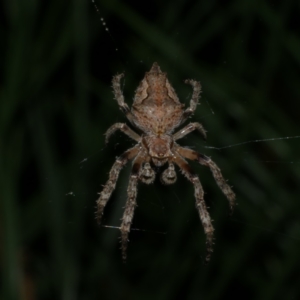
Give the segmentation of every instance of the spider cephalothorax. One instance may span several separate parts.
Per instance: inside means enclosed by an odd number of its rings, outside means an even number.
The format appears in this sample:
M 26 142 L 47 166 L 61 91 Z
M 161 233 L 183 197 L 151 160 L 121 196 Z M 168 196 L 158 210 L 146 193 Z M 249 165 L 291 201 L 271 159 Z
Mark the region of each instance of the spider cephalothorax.
M 102 191 L 97 202 L 97 219 L 100 224 L 103 211 L 115 187 L 121 169 L 128 161 L 134 160 L 127 191 L 128 195 L 121 226 L 122 258 L 126 261 L 126 253 L 130 228 L 132 221 L 136 204 L 137 186 L 139 180 L 147 184 L 153 183 L 156 174 L 151 165 L 159 167 L 167 163 L 168 167 L 161 173 L 161 181 L 165 184 L 173 184 L 176 180 L 175 164 L 180 168 L 182 172 L 194 185 L 195 191 L 196 205 L 206 236 L 207 250 L 206 261 L 209 261 L 213 248 L 213 233 L 214 229 L 204 201 L 204 193 L 198 176 L 194 173 L 185 159 L 194 160 L 205 166 L 209 167 L 218 185 L 228 199 L 232 211 L 235 200 L 235 195 L 224 179 L 217 165 L 208 157 L 193 150 L 179 146 L 175 141 L 197 129 L 206 139 L 206 133 L 200 123 L 190 123 L 175 133 L 172 132 L 193 114 L 197 106 L 201 90 L 200 82 L 192 80 L 184 81 L 193 87 L 193 92 L 189 107 L 185 109 L 183 104 L 179 100 L 174 90 L 168 81 L 166 73 L 163 73 L 157 63 L 154 63 L 150 71 L 146 73 L 136 91 L 133 104 L 131 110 L 125 102 L 120 83 L 123 74 L 117 75 L 113 78 L 113 90 L 120 109 L 124 112 L 132 125 L 142 131 L 141 136 L 135 132 L 124 123 L 116 123 L 109 128 L 106 133 L 106 143 L 115 130 L 120 130 L 138 143 L 118 157 L 109 174 L 109 178 Z

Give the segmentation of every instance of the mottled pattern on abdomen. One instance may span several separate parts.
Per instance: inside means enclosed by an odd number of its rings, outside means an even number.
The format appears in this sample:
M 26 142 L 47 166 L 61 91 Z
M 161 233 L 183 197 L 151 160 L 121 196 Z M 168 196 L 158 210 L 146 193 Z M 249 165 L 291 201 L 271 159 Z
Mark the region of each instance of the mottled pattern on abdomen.
M 158 134 L 162 134 L 172 132 L 174 128 L 178 126 L 182 117 L 183 111 L 181 105 L 174 106 L 174 101 L 170 106 L 164 99 L 163 105 L 158 106 L 154 105 L 149 101 L 148 105 L 137 105 L 139 106 L 133 105 L 132 112 L 135 117 L 136 121 L 141 129 L 146 132 L 150 132 Z

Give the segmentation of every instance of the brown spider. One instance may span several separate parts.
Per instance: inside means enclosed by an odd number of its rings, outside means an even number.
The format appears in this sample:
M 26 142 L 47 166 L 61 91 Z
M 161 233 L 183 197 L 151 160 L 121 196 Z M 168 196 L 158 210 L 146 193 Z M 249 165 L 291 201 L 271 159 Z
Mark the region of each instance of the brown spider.
M 103 211 L 115 187 L 120 171 L 129 160 L 134 160 L 127 191 L 128 195 L 121 226 L 122 257 L 125 262 L 129 234 L 136 204 L 137 186 L 139 180 L 147 184 L 153 183 L 156 175 L 151 165 L 160 167 L 168 162 L 168 167 L 161 173 L 161 181 L 165 184 L 173 184 L 177 179 L 174 163 L 180 168 L 182 172 L 194 186 L 195 191 L 196 205 L 206 236 L 207 251 L 206 262 L 208 262 L 213 251 L 213 233 L 214 229 L 204 199 L 204 193 L 199 178 L 192 170 L 185 158 L 197 161 L 202 165 L 209 167 L 219 187 L 228 199 L 232 212 L 235 202 L 235 194 L 224 179 L 218 166 L 208 157 L 193 150 L 179 146 L 176 141 L 197 129 L 206 139 L 206 132 L 200 123 L 190 123 L 173 135 L 173 131 L 190 117 L 196 109 L 201 90 L 200 82 L 185 79 L 185 83 L 192 85 L 193 92 L 189 107 L 183 110 L 184 104 L 181 104 L 173 88 L 167 78 L 167 74 L 162 72 L 158 64 L 154 63 L 150 71 L 146 73 L 136 91 L 131 110 L 124 101 L 124 97 L 121 90 L 120 82 L 124 74 L 114 76 L 112 82 L 114 94 L 119 106 L 133 126 L 144 132 L 140 136 L 124 123 L 117 123 L 111 126 L 105 134 L 107 143 L 110 137 L 115 131 L 120 130 L 138 143 L 118 157 L 109 174 L 109 178 L 102 191 L 97 201 L 97 219 L 100 224 Z

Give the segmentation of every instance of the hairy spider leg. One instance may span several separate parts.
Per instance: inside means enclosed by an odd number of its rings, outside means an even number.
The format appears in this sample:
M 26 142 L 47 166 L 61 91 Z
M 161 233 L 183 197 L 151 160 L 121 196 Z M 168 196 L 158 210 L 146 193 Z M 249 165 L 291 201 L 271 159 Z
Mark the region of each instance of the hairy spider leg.
M 195 123 L 190 123 L 185 126 L 185 127 L 181 129 L 173 135 L 173 137 L 174 141 L 178 140 L 195 130 L 198 130 L 202 135 L 205 140 L 206 140 L 206 132 L 202 125 L 203 124 L 201 124 L 197 122 L 193 122 Z
M 126 254 L 128 243 L 128 237 L 130 230 L 131 224 L 133 219 L 135 207 L 136 207 L 137 187 L 139 176 L 140 171 L 142 164 L 145 159 L 144 155 L 138 155 L 134 160 L 132 169 L 130 177 L 127 191 L 128 197 L 126 203 L 121 225 L 120 229 L 121 233 L 121 238 L 122 258 L 125 263 L 127 256 L 127 252 Z
M 196 200 L 196 208 L 198 211 L 206 236 L 206 255 L 205 262 L 208 263 L 210 259 L 211 255 L 213 251 L 213 234 L 214 230 L 211 219 L 206 206 L 204 199 L 204 192 L 200 181 L 198 177 L 192 170 L 188 163 L 184 160 L 179 153 L 172 159 L 178 165 L 182 172 L 187 178 L 194 186 L 194 193 Z
M 181 124 L 189 117 L 193 114 L 196 109 L 199 102 L 200 95 L 201 91 L 201 86 L 200 82 L 194 80 L 188 79 L 184 81 L 187 84 L 191 85 L 193 89 L 193 92 L 192 97 L 190 101 L 190 105 L 184 112 Z
M 140 138 L 141 137 L 124 123 L 115 123 L 106 131 L 105 136 L 105 143 L 107 144 L 111 135 L 115 133 L 118 130 L 120 130 L 135 141 L 139 142 Z
M 96 202 L 97 207 L 96 208 L 96 217 L 98 224 L 100 224 L 103 213 L 103 211 L 115 188 L 118 177 L 121 170 L 127 162 L 137 156 L 139 149 L 136 145 L 135 147 L 131 148 L 125 152 L 119 157 L 117 159 L 110 171 L 108 180 L 104 186 L 102 191 L 97 201 Z
M 230 186 L 228 185 L 223 177 L 219 167 L 208 157 L 204 155 L 193 150 L 187 148 L 179 147 L 177 150 L 180 155 L 188 159 L 198 161 L 200 164 L 210 168 L 210 169 L 217 184 L 227 198 L 229 202 L 230 208 L 230 212 L 232 215 L 235 204 L 235 194 L 232 190 Z
M 125 77 L 124 76 L 123 72 L 122 74 L 119 74 L 113 77 L 112 84 L 114 94 L 120 108 L 126 116 L 131 123 L 133 123 L 133 116 L 129 107 L 125 102 L 124 100 L 124 96 L 121 90 L 121 78 Z

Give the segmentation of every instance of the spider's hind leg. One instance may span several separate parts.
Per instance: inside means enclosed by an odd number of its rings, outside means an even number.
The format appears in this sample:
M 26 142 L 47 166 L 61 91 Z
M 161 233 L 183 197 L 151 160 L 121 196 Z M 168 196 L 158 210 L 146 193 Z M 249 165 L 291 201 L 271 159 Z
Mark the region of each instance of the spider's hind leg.
M 190 105 L 184 112 L 183 118 L 182 122 L 183 122 L 189 117 L 193 114 L 196 109 L 199 102 L 200 95 L 201 91 L 201 86 L 200 82 L 193 80 L 189 79 L 184 81 L 186 82 L 184 83 L 192 85 L 193 91 L 192 97 L 190 101 Z
M 202 125 L 203 124 L 201 124 L 197 122 L 193 122 L 195 123 L 190 123 L 183 128 L 181 129 L 173 135 L 173 137 L 174 141 L 178 140 L 195 130 L 196 130 L 201 133 L 205 141 L 206 139 L 206 132 Z
M 120 130 L 135 141 L 139 142 L 140 138 L 140 136 L 124 123 L 115 123 L 106 131 L 105 136 L 105 143 L 107 144 L 111 135 L 115 133 L 118 130 Z
M 115 76 L 114 75 L 112 82 L 113 91 L 116 99 L 120 108 L 126 116 L 131 123 L 133 122 L 133 116 L 128 105 L 125 102 L 123 93 L 121 89 L 121 80 L 124 76 L 124 74 L 119 74 Z

